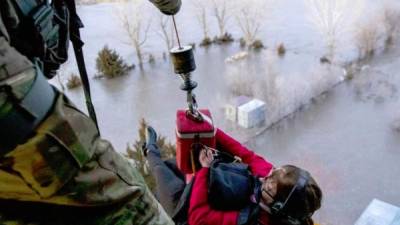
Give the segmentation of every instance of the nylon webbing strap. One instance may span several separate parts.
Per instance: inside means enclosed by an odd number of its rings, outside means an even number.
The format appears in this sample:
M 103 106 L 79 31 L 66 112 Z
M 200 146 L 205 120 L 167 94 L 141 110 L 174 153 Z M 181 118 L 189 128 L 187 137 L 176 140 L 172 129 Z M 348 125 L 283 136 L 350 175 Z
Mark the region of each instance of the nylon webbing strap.
M 86 107 L 87 105 L 89 115 L 91 118 L 95 123 L 98 130 L 99 130 L 97 119 L 94 107 L 91 98 L 90 86 L 88 78 L 86 69 L 83 55 L 82 48 L 78 47 L 76 43 L 72 42 L 73 44 L 75 54 L 77 63 L 81 78 L 86 101 Z
M 203 120 L 210 124 L 212 127 L 213 125 L 213 123 L 211 118 L 205 114 L 200 111 L 197 112 L 202 116 Z
M 37 2 L 34 0 L 15 0 L 15 2 L 18 6 L 19 10 L 20 9 L 24 16 L 28 16 L 31 11 L 37 6 L 38 6 Z
M 81 39 L 79 30 L 83 25 L 76 12 L 75 0 L 66 0 L 65 2 L 70 12 L 70 28 L 71 34 L 70 39 L 73 45 L 75 55 L 80 75 L 82 82 L 86 101 L 86 105 L 88 110 L 89 115 L 94 122 L 100 134 L 100 132 L 94 107 L 92 102 L 89 81 L 86 69 L 82 48 L 84 44 Z

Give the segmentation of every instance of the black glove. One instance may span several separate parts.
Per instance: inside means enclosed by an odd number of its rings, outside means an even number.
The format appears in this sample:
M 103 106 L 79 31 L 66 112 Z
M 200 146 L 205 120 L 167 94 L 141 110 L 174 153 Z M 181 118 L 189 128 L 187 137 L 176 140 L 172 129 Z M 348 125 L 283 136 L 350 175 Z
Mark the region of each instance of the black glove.
M 181 4 L 181 0 L 150 0 L 161 12 L 167 15 L 174 15 L 180 10 Z

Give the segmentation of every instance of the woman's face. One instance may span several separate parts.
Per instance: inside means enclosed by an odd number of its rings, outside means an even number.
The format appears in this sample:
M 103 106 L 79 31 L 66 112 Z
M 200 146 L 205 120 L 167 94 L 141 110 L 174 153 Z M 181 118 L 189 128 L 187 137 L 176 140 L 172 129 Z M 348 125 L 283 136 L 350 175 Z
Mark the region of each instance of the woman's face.
M 264 204 L 268 205 L 274 202 L 274 199 L 276 195 L 277 191 L 277 185 L 280 178 L 282 178 L 285 173 L 285 172 L 284 168 L 278 167 L 280 168 L 275 168 L 271 170 L 269 174 L 265 177 L 261 179 L 262 183 L 262 188 L 261 186 L 262 194 L 262 200 Z

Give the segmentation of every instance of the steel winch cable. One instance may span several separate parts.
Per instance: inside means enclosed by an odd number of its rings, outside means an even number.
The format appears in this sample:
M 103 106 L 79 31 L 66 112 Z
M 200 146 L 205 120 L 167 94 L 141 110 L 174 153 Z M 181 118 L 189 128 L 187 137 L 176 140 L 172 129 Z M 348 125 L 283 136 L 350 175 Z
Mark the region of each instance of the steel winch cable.
M 172 16 L 173 24 L 175 32 L 176 35 L 179 48 L 180 49 L 182 49 L 182 46 L 181 45 L 179 36 L 176 23 L 175 18 L 176 17 Z

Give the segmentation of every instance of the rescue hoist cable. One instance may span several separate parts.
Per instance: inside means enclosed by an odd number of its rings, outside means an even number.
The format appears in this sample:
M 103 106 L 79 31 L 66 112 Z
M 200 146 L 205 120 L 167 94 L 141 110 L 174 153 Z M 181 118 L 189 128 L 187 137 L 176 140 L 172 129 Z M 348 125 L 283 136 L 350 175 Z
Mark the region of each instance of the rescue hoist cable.
M 174 65 L 175 73 L 179 75 L 183 82 L 180 88 L 186 92 L 186 98 L 188 106 L 186 113 L 188 117 L 195 121 L 202 122 L 203 118 L 201 114 L 197 109 L 196 97 L 192 90 L 197 87 L 197 83 L 191 80 L 191 72 L 195 70 L 196 67 L 194 59 L 193 48 L 190 46 L 182 46 L 180 40 L 179 34 L 174 16 L 172 16 L 173 25 L 178 43 L 178 47 L 176 47 L 170 50 L 171 57 Z
M 176 24 L 175 18 L 176 17 L 172 16 L 173 24 L 175 32 L 177 39 L 179 49 L 182 49 L 182 46 L 181 45 L 179 36 Z
M 177 166 L 182 172 L 190 176 L 196 172 L 198 154 L 201 149 L 195 148 L 194 143 L 203 144 L 214 148 L 216 144 L 215 136 L 216 132 L 211 117 L 209 110 L 205 109 L 200 111 L 197 104 L 196 97 L 193 91 L 197 86 L 196 82 L 192 80 L 192 73 L 196 68 L 193 49 L 193 46 L 187 45 L 182 45 L 175 18 L 172 15 L 172 20 L 178 44 L 178 46 L 174 47 L 170 50 L 170 55 L 174 68 L 174 72 L 181 78 L 182 82 L 180 89 L 186 92 L 186 96 L 187 108 L 184 110 L 178 110 L 176 116 L 176 135 L 177 141 L 176 145 L 177 159 Z M 188 176 L 186 180 L 191 180 Z

